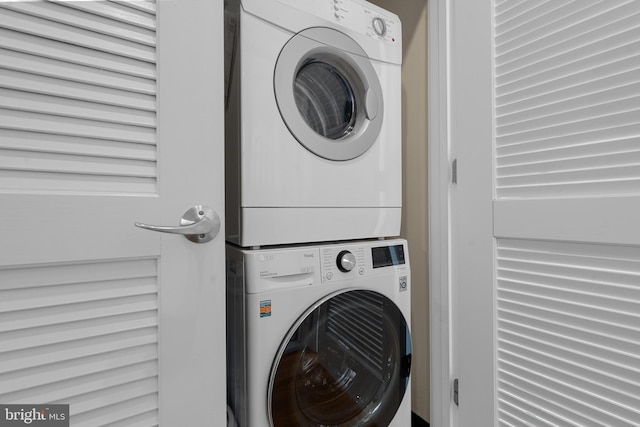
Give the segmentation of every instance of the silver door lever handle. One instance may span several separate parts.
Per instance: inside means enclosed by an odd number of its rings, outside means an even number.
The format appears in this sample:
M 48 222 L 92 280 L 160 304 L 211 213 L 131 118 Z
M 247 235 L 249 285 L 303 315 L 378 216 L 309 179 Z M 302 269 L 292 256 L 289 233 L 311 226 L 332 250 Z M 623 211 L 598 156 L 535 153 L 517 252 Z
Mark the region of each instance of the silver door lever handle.
M 206 243 L 216 237 L 220 229 L 220 219 L 217 213 L 212 209 L 206 206 L 197 205 L 188 209 L 181 218 L 181 226 L 163 226 L 151 225 L 138 222 L 135 222 L 135 226 L 141 228 L 153 231 L 184 235 L 189 240 L 196 243 Z

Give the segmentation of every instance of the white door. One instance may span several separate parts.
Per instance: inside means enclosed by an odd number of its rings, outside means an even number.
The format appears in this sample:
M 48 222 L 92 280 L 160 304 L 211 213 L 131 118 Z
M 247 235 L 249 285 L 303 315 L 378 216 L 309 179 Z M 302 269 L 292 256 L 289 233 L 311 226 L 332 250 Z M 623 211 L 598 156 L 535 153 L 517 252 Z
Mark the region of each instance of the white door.
M 457 185 L 452 186 L 452 226 L 453 376 L 459 379 L 459 406 L 453 409 L 459 426 L 640 426 L 640 415 L 640 151 L 640 1 L 585 1 L 451 0 L 450 17 L 451 153 L 457 160 Z
M 70 404 L 71 426 L 225 426 L 224 229 L 209 243 L 197 244 L 179 235 L 159 233 L 136 228 L 134 222 L 171 226 L 179 225 L 181 215 L 192 205 L 205 205 L 223 215 L 223 89 L 222 2 L 192 0 L 168 1 L 2 2 L 0 8 L 0 402 L 31 404 L 56 403 Z

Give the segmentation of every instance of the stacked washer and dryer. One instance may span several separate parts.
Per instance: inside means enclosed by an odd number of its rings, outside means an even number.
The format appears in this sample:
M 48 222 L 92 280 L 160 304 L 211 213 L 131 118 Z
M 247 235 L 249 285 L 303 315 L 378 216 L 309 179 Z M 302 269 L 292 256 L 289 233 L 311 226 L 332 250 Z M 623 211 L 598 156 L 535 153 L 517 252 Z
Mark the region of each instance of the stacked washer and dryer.
M 229 0 L 226 4 L 227 83 L 226 112 L 227 331 L 229 403 L 240 427 L 382 426 L 407 427 L 411 425 L 410 390 L 411 342 L 410 333 L 410 273 L 407 242 L 393 237 L 400 233 L 402 174 L 401 131 L 401 24 L 397 16 L 363 0 Z

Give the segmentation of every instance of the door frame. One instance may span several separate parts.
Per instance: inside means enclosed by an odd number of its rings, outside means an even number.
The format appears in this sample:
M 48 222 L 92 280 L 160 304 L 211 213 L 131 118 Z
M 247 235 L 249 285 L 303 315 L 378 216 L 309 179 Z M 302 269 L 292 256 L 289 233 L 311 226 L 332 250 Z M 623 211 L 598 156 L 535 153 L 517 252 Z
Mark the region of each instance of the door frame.
M 429 260 L 430 364 L 431 391 L 430 396 L 430 425 L 448 427 L 453 425 L 452 372 L 452 355 L 451 262 L 451 226 L 450 215 L 451 151 L 449 125 L 449 0 L 428 0 L 428 124 L 428 169 Z

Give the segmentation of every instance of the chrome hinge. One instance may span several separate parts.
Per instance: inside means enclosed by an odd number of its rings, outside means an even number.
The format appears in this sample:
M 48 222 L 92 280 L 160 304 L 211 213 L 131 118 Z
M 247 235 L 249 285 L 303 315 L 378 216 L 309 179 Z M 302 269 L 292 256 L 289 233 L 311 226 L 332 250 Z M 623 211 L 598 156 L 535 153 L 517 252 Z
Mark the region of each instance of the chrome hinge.
M 453 400 L 456 406 L 459 406 L 459 381 L 456 377 L 453 382 Z
M 454 159 L 452 163 L 452 182 L 453 184 L 457 184 L 457 159 Z

